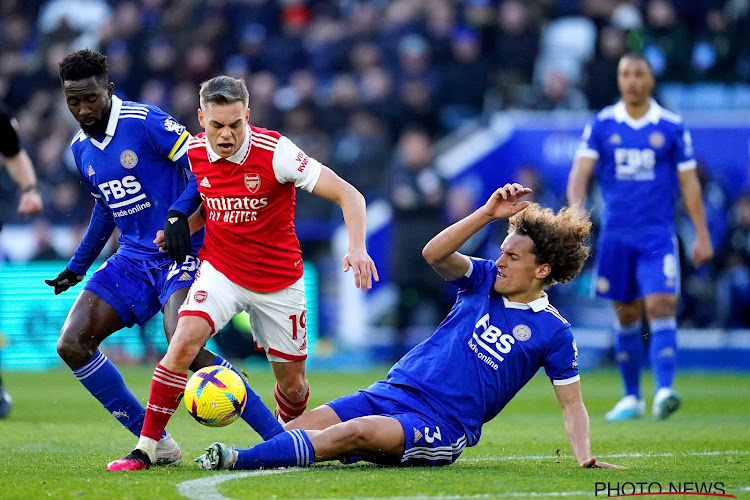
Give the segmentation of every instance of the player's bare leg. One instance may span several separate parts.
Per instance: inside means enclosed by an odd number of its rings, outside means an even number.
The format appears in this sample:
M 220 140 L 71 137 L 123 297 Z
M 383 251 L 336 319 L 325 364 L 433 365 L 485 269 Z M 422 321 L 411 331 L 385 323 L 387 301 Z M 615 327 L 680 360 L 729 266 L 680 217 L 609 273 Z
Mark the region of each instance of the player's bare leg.
M 180 307 L 189 293 L 189 287 L 185 287 L 175 291 L 169 298 L 164 306 L 163 325 L 168 344 L 174 335 L 177 325 L 178 312 Z M 202 347 L 189 368 L 193 372 L 205 367 L 213 365 L 217 355 L 204 347 Z
M 305 361 L 297 361 L 283 362 L 271 361 L 271 366 L 275 376 L 277 383 L 275 390 L 275 395 L 277 402 L 277 415 L 280 421 L 286 423 L 302 415 L 306 408 L 309 394 L 309 384 L 306 378 Z
M 139 441 L 134 451 L 122 458 L 108 464 L 108 470 L 113 471 L 139 470 L 148 469 L 155 460 L 157 444 L 169 420 L 179 404 L 179 396 L 185 389 L 188 368 L 201 348 L 211 337 L 212 327 L 205 318 L 197 316 L 183 316 L 179 320 L 166 354 L 156 368 L 152 380 L 149 399 Z
M 102 341 L 115 332 L 121 329 L 123 325 L 118 315 L 112 306 L 93 293 L 87 290 L 82 290 L 71 309 L 62 328 L 57 344 L 57 352 L 66 364 L 73 370 L 77 370 L 87 363 L 97 351 Z
M 659 293 L 657 294 L 649 294 L 645 299 L 646 315 L 649 323 L 650 339 L 649 349 L 652 368 L 655 381 L 655 394 L 652 407 L 652 413 L 653 417 L 660 420 L 668 417 L 681 406 L 681 397 L 672 387 L 676 366 L 677 342 L 677 327 L 676 318 L 677 296 L 673 294 Z
M 392 417 L 382 416 L 366 416 L 338 423 L 323 430 L 311 430 L 305 431 L 298 429 L 288 431 L 267 442 L 261 443 L 249 449 L 237 450 L 220 443 L 215 443 L 208 447 L 205 454 L 196 459 L 201 468 L 210 470 L 233 469 L 238 470 L 290 466 L 306 466 L 314 462 L 348 458 L 352 455 L 357 455 L 369 461 L 384 464 L 397 464 L 403 455 L 406 443 L 403 428 L 400 422 Z
M 606 419 L 610 421 L 628 420 L 641 417 L 645 414 L 645 404 L 640 393 L 640 368 L 643 356 L 642 322 L 643 308 L 643 301 L 639 299 L 628 303 L 614 301 L 614 307 L 618 322 L 616 326 L 615 354 L 618 367 L 623 380 L 625 396 L 606 414 Z
M 137 436 L 140 432 L 143 418 L 144 409 L 140 402 L 127 387 L 118 371 L 105 355 L 98 351 L 99 345 L 109 336 L 123 327 L 121 320 L 112 306 L 90 291 L 82 290 L 69 313 L 61 332 L 57 345 L 58 354 L 72 370 L 74 374 L 84 386 L 120 423 Z M 157 446 L 155 461 L 157 465 L 178 465 L 182 459 L 179 447 L 169 434 L 164 433 Z
M 322 405 L 285 424 L 284 429 L 288 431 L 294 429 L 317 430 L 322 430 L 342 422 L 341 420 L 333 409 L 326 405 Z

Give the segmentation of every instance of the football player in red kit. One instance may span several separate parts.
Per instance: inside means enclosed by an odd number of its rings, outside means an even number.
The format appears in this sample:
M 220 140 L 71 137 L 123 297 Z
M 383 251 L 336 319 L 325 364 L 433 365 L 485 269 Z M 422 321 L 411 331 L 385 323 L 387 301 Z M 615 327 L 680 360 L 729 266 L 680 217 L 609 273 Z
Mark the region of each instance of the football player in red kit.
M 364 197 L 352 186 L 327 167 L 304 153 L 287 138 L 276 132 L 249 125 L 248 92 L 244 81 L 220 75 L 201 85 L 198 115 L 205 132 L 196 136 L 189 145 L 188 156 L 199 186 L 206 231 L 199 273 L 180 312 L 176 331 L 166 354 L 155 370 L 143 429 L 135 450 L 124 458 L 108 464 L 109 471 L 147 469 L 153 461 L 156 443 L 178 404 L 177 397 L 185 389 L 188 367 L 200 348 L 236 314 L 244 310 L 248 312 L 256 345 L 265 350 L 277 381 L 275 392 L 279 420 L 288 421 L 302 414 L 307 404 L 309 388 L 305 373 L 305 361 L 307 356 L 306 317 L 302 256 L 294 227 L 295 188 L 300 188 L 341 206 L 349 238 L 348 252 L 343 259 L 343 271 L 353 270 L 355 286 L 365 291 L 372 287 L 372 280 L 378 280 L 377 270 L 365 247 L 366 210 Z

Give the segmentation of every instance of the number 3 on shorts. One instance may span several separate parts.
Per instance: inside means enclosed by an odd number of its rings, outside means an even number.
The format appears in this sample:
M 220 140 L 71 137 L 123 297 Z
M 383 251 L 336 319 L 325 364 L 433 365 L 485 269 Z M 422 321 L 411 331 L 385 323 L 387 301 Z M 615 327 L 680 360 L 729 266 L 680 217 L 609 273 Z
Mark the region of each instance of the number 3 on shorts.
M 430 444 L 432 444 L 433 443 L 435 439 L 441 440 L 441 435 L 440 430 L 438 426 L 436 426 L 435 429 L 434 434 L 429 427 L 425 427 L 424 437 L 426 442 Z

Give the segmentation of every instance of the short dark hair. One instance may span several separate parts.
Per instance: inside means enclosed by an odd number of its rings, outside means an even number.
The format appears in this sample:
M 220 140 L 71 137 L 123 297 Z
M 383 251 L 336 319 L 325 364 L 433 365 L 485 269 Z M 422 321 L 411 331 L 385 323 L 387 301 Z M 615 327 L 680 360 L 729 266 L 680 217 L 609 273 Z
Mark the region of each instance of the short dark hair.
M 620 61 L 624 59 L 632 59 L 642 61 L 646 64 L 650 71 L 652 75 L 654 75 L 653 68 L 648 60 L 643 53 L 636 51 L 630 51 L 621 56 Z M 619 61 L 618 64 L 619 66 Z
M 108 82 L 108 59 L 104 54 L 87 49 L 82 49 L 68 55 L 63 59 L 59 65 L 59 74 L 61 82 L 81 80 L 94 76 L 99 82 Z
M 536 264 L 550 264 L 551 272 L 544 280 L 544 287 L 546 288 L 555 284 L 569 282 L 579 274 L 590 252 L 590 247 L 585 244 L 590 234 L 591 228 L 591 222 L 587 219 L 579 217 L 573 208 L 563 207 L 557 214 L 549 208 L 542 208 L 538 203 L 533 203 L 528 207 L 509 218 L 509 225 L 508 234 L 515 232 L 530 237 L 533 242 L 531 251 L 535 256 Z
M 236 102 L 242 102 L 246 108 L 249 104 L 249 93 L 244 80 L 222 75 L 210 79 L 202 83 L 200 87 L 200 105 L 205 108 L 208 103 L 218 104 L 230 104 Z

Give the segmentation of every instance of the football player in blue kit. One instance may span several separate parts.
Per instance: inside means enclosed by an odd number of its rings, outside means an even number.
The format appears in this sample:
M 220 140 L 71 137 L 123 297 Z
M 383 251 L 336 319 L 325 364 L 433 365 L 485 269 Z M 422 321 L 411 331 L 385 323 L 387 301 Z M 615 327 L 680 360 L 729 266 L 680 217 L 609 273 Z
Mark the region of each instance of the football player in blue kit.
M 695 230 L 695 242 L 692 252 L 692 264 L 697 267 L 711 259 L 713 251 L 706 220 L 690 135 L 679 116 L 664 109 L 651 98 L 655 82 L 649 63 L 641 54 L 631 53 L 621 57 L 618 66 L 618 82 L 621 98 L 619 102 L 600 111 L 586 128 L 571 171 L 567 190 L 568 204 L 586 216 L 584 209 L 590 177 L 596 176 L 603 199 L 602 226 L 597 248 L 595 285 L 597 296 L 612 300 L 616 314 L 616 360 L 624 382 L 624 396 L 606 416 L 607 420 L 625 420 L 644 416 L 645 404 L 640 391 L 640 370 L 643 359 L 642 318 L 644 309 L 650 335 L 650 356 L 656 389 L 651 413 L 655 419 L 664 419 L 680 407 L 680 396 L 672 388 L 676 364 L 676 308 L 680 285 L 680 270 L 674 217 L 676 198 L 679 190 Z
M 478 444 L 483 424 L 494 418 L 542 366 L 553 385 L 561 409 L 569 441 L 579 467 L 620 467 L 596 460 L 591 454 L 588 415 L 581 396 L 576 346 L 569 324 L 549 302 L 545 289 L 557 283 L 571 281 L 580 271 L 590 251 L 584 243 L 592 225 L 569 208 L 556 213 L 519 199 L 532 191 L 518 184 L 508 184 L 496 190 L 483 207 L 439 233 L 424 247 L 423 256 L 436 272 L 458 288 L 457 302 L 432 336 L 414 348 L 392 367 L 384 381 L 321 406 L 286 424 L 284 433 L 248 449 L 236 449 L 215 442 L 196 460 L 203 469 L 252 469 L 285 466 L 306 466 L 314 462 L 337 459 L 349 462 L 361 459 L 386 465 L 447 465 L 453 463 L 466 447 Z M 510 217 L 510 226 L 496 262 L 466 257 L 457 250 L 472 236 L 493 221 Z
M 89 392 L 124 426 L 137 437 L 140 433 L 146 410 L 125 384 L 117 368 L 98 348 L 102 341 L 121 328 L 145 323 L 162 309 L 164 313 L 163 325 L 168 340 L 175 332 L 178 311 L 194 279 L 199 264 L 196 254 L 202 244 L 203 230 L 197 231 L 191 237 L 188 219 L 200 203 L 195 177 L 191 174 L 186 152 L 191 135 L 184 127 L 157 107 L 122 100 L 114 94 L 114 84 L 108 81 L 108 64 L 106 56 L 90 50 L 81 50 L 68 55 L 60 64 L 60 80 L 68 108 L 82 128 L 70 143 L 81 180 L 96 199 L 87 231 L 66 268 L 55 279 L 45 281 L 58 294 L 80 282 L 116 228 L 120 231 L 118 251 L 93 273 L 73 305 L 63 326 L 57 345 L 58 353 Z M 264 439 L 276 434 L 283 429 L 248 386 L 248 404 L 242 416 Z M 178 465 L 181 459 L 180 447 L 165 431 L 157 449 L 157 465 Z M 194 370 L 211 365 L 231 366 L 226 360 L 203 348 L 190 367 Z M 169 255 L 156 246 L 153 239 L 162 228 Z M 259 403 L 266 412 L 257 412 Z

